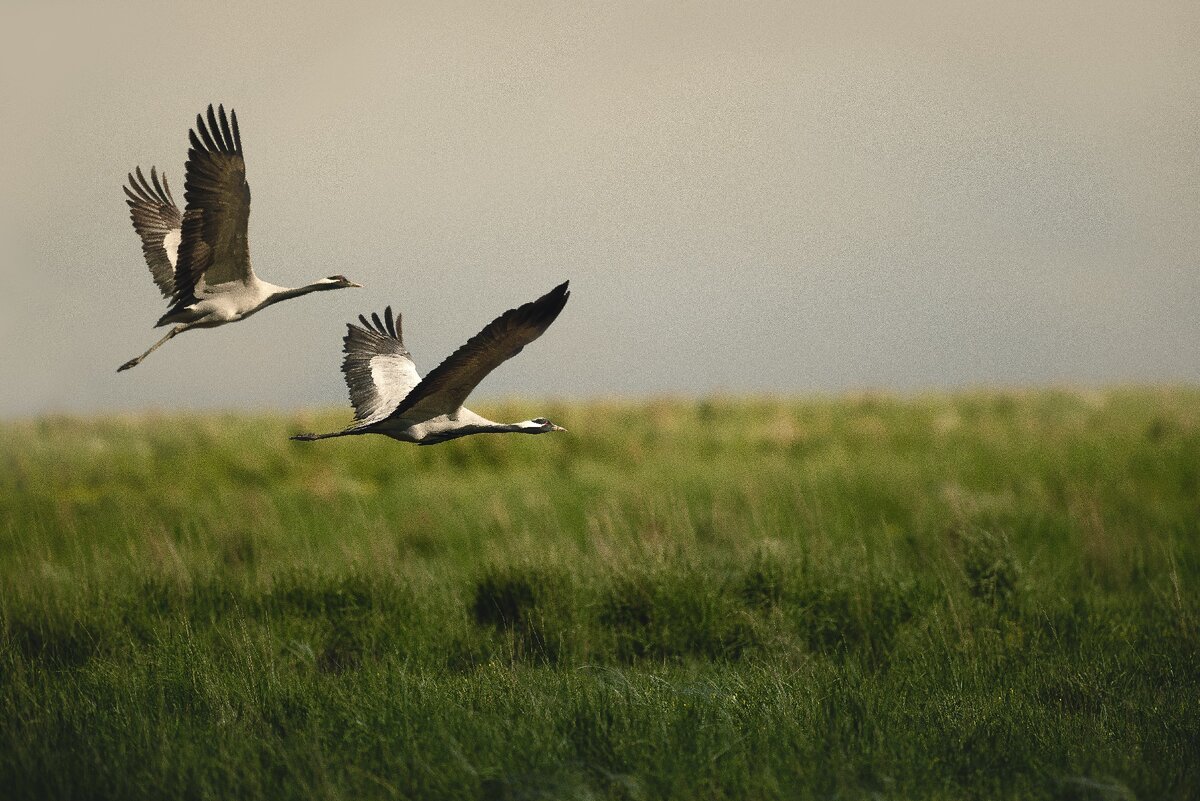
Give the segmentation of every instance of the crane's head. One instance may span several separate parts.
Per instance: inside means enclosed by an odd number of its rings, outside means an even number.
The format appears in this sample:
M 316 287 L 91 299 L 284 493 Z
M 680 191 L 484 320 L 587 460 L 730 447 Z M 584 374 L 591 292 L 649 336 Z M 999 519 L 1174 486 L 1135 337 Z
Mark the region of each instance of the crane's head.
M 554 424 L 544 417 L 539 417 L 519 424 L 523 431 L 527 433 L 536 434 L 547 433 L 555 431 L 566 431 L 566 429 Z
M 343 275 L 335 275 L 324 279 L 319 283 L 325 283 L 331 288 L 361 288 L 362 285 L 355 283 Z

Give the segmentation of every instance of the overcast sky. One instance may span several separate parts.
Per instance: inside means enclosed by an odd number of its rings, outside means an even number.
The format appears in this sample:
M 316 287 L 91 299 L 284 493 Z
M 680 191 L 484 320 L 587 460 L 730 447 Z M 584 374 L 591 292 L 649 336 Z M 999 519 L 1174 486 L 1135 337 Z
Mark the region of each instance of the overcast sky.
M 600 396 L 1200 381 L 1200 2 L 532 3 L 228 4 L 9 3 L 1 28 L 0 414 L 160 408 L 291 408 L 345 404 L 339 365 L 344 322 L 390 303 L 403 312 L 407 343 L 423 373 L 500 312 L 570 278 L 573 298 L 548 334 L 482 384 L 480 396 Z M 298 285 L 339 272 L 366 286 L 287 301 L 243 323 L 181 335 L 126 374 L 114 369 L 159 338 L 152 326 L 165 307 L 148 275 L 120 188 L 134 165 L 165 169 L 181 201 L 188 128 L 210 101 L 237 108 L 253 198 L 249 237 L 255 270 L 273 284 Z

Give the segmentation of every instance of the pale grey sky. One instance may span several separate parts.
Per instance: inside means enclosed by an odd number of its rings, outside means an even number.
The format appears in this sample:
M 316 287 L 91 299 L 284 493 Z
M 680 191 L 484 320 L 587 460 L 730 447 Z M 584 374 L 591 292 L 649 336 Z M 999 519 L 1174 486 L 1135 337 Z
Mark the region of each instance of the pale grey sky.
M 157 408 L 340 406 L 346 402 L 338 366 L 344 322 L 390 303 L 403 312 L 408 345 L 424 372 L 500 312 L 571 278 L 573 299 L 549 333 L 487 380 L 478 394 L 570 397 L 1166 381 L 1200 382 L 1200 2 L 578 3 L 181 4 L 9 3 L 0 26 L 0 135 L 4 140 L 0 272 L 0 414 Z M 341 272 L 367 286 L 283 303 L 243 323 L 180 336 L 127 374 L 114 369 L 159 337 L 151 325 L 164 310 L 128 220 L 120 184 L 134 165 L 164 168 L 181 200 L 188 127 L 209 101 L 237 108 L 253 197 L 250 237 L 254 267 L 265 280 L 292 286 Z

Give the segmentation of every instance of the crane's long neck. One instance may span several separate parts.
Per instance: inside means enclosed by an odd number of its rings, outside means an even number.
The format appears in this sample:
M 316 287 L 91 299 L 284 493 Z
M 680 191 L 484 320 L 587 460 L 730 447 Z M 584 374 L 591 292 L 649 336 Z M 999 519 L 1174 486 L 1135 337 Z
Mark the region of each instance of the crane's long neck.
M 339 288 L 338 284 L 323 279 L 316 282 L 296 288 L 280 288 L 268 295 L 261 305 L 263 307 L 282 301 L 302 296 L 314 292 Z
M 485 421 L 470 424 L 447 430 L 432 432 L 420 440 L 420 444 L 426 445 L 435 444 L 472 435 L 490 433 L 510 433 L 514 432 L 527 433 L 534 433 L 519 424 L 508 424 Z
M 488 433 L 534 433 L 520 423 L 490 423 L 485 430 Z
M 536 433 L 538 429 L 531 426 L 528 421 L 516 423 L 501 423 L 492 421 L 466 409 L 462 409 L 459 414 L 460 427 L 458 436 L 479 433 Z
M 465 434 L 486 433 L 503 433 L 520 432 L 524 430 L 519 423 L 502 423 L 489 420 L 476 415 L 474 420 L 462 420 L 458 430 Z

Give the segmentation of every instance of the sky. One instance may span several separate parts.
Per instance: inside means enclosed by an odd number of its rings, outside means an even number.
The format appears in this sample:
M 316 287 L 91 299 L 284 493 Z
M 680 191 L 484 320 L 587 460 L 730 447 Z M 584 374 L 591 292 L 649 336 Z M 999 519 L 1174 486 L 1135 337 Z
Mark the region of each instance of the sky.
M 149 410 L 334 407 L 347 403 L 339 367 L 345 322 L 389 304 L 403 313 L 406 343 L 424 373 L 498 314 L 570 278 L 573 298 L 550 331 L 481 384 L 477 397 L 577 398 L 762 393 L 904 392 L 961 388 L 1200 381 L 1200 2 L 1063 2 L 499 3 L 34 3 L 5 0 L 0 28 L 0 416 Z M 253 198 L 249 236 L 254 270 L 271 283 L 294 286 L 340 272 L 365 286 L 281 303 L 242 323 L 180 335 L 130 372 L 114 370 L 162 335 L 151 326 L 165 309 L 142 258 L 120 187 L 134 166 L 164 170 L 181 201 L 188 129 L 210 101 L 237 109 Z

